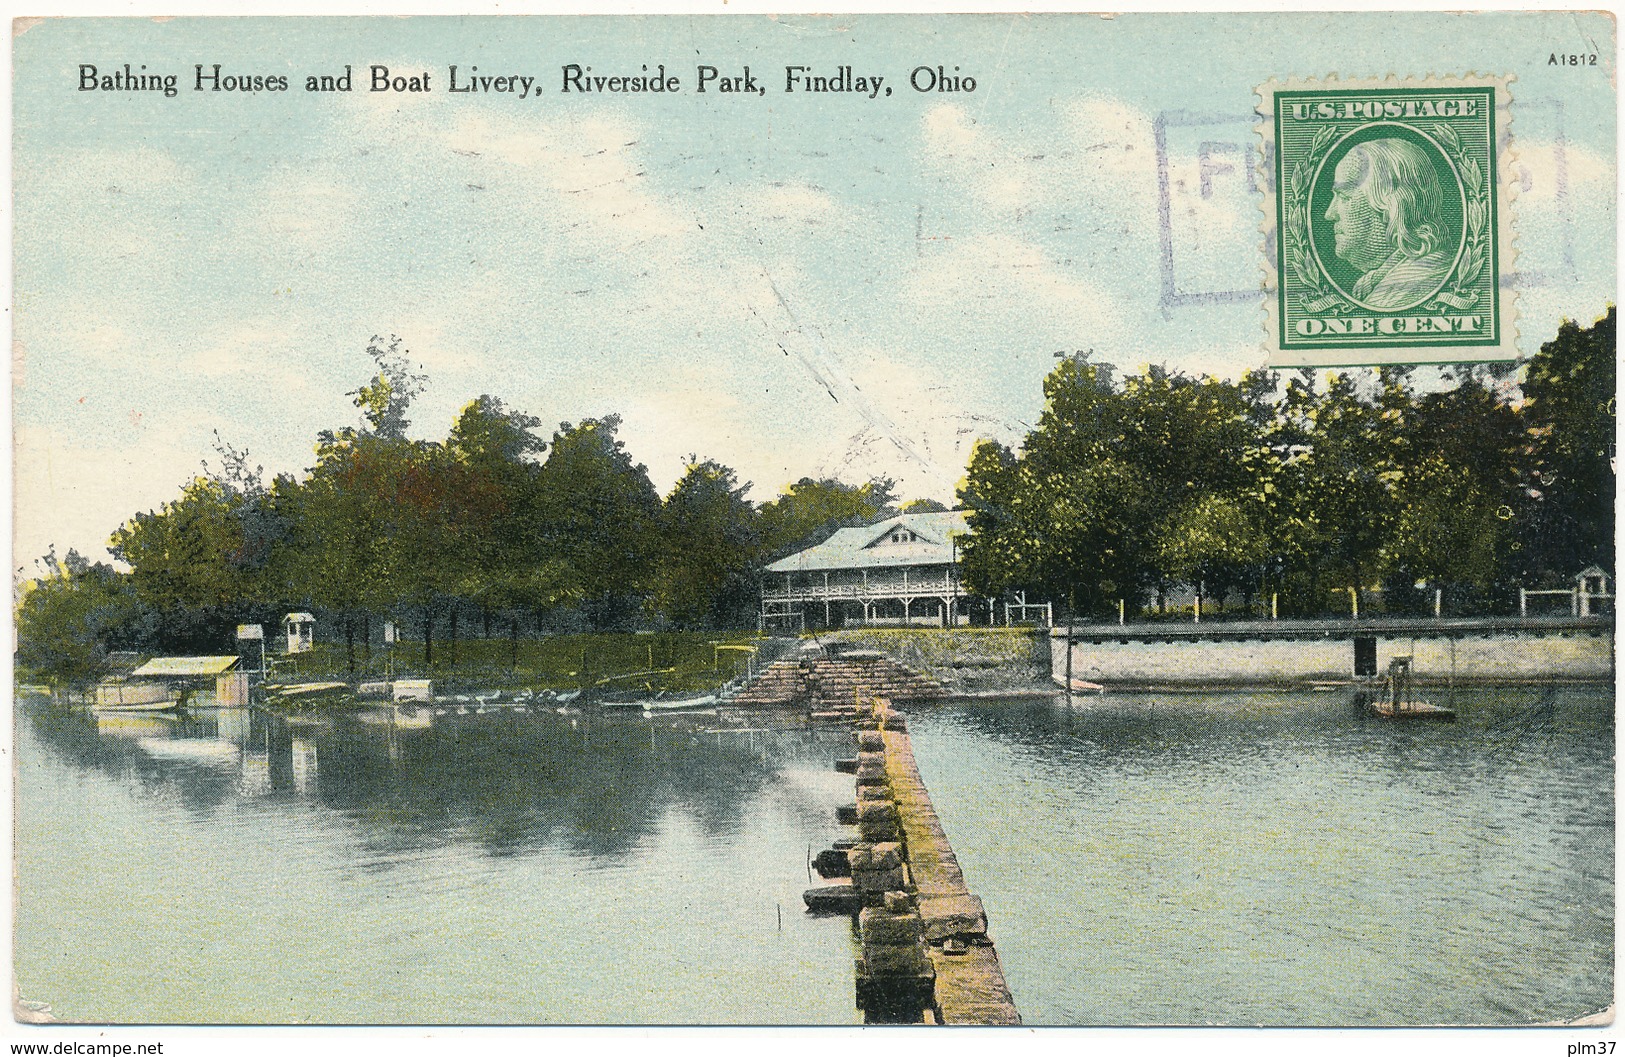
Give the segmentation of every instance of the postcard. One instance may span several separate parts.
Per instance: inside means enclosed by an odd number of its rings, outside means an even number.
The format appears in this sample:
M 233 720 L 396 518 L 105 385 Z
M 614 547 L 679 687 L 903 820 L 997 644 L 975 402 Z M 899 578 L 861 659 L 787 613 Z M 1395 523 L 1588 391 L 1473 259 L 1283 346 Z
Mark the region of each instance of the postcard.
M 18 18 L 13 27 L 14 1039 L 70 1047 L 102 1030 L 129 1053 L 185 1052 L 189 1029 L 260 1025 L 462 1028 L 521 1025 L 1567 1027 L 1543 1045 L 1600 1046 L 1614 1009 L 1614 584 L 1617 39 L 1607 12 L 1350 12 Z

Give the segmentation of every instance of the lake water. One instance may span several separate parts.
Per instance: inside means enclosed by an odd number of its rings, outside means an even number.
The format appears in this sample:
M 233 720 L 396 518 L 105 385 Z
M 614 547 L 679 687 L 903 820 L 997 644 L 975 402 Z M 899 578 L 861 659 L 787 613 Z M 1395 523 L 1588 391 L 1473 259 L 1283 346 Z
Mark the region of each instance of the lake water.
M 1457 692 L 1457 724 L 1387 722 L 1358 716 L 1343 694 L 1135 695 L 965 703 L 910 712 L 917 762 L 972 888 L 984 900 L 1014 1000 L 1028 1024 L 1517 1024 L 1580 1017 L 1612 1002 L 1614 947 L 1613 692 L 1602 688 Z
M 849 732 L 705 732 L 714 719 L 596 722 L 554 714 L 441 717 L 425 730 L 354 719 L 302 727 L 251 709 L 204 711 L 187 718 L 96 714 L 25 701 L 18 710 L 15 970 L 22 997 L 69 1021 L 289 1023 L 855 1023 L 852 931 L 846 918 L 810 918 L 803 910 L 808 855 L 846 834 L 833 809 L 852 798 L 851 778 L 833 771 L 832 761 L 851 752 Z
M 466 714 L 419 727 L 353 718 L 301 727 L 253 710 L 204 711 L 187 718 L 100 715 L 24 701 L 18 719 L 16 977 L 22 996 L 66 1020 L 127 1022 L 854 1023 L 851 926 L 804 914 L 808 855 L 851 833 L 833 820 L 853 788 L 831 761 L 852 752 L 847 732 L 704 730 L 714 718 L 597 721 L 559 715 Z M 959 702 L 911 711 L 917 760 L 973 889 L 984 899 L 1015 1001 L 1028 1024 L 1219 1023 L 1322 1024 L 1524 1023 L 1581 1016 L 1611 1001 L 1613 951 L 1613 697 L 1607 688 L 1457 693 L 1458 724 L 1389 724 L 1356 716 L 1342 694 L 1181 695 Z

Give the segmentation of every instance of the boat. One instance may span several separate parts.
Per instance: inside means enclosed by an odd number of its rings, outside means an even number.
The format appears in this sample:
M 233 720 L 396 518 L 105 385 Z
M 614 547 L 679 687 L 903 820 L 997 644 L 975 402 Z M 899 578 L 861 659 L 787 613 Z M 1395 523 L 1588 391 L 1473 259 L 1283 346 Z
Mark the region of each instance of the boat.
M 1433 704 L 1415 695 L 1412 674 L 1412 656 L 1391 658 L 1386 678 L 1368 692 L 1357 692 L 1356 699 L 1369 714 L 1383 719 L 1428 720 L 1449 722 L 1455 720 L 1456 714 L 1453 709 Z
M 269 685 L 265 688 L 269 693 L 281 699 L 298 698 L 348 689 L 348 684 L 334 681 L 291 684 Z
M 664 699 L 660 698 L 619 701 L 602 701 L 599 707 L 612 710 L 629 710 L 636 709 L 646 713 L 708 710 L 716 706 L 718 698 L 715 692 L 692 697 Z
M 1074 693 L 1102 693 L 1107 688 L 1102 684 L 1074 677 L 1070 680 L 1070 688 L 1064 676 L 1052 676 L 1055 684 Z
M 659 699 L 643 702 L 644 713 L 661 712 L 700 711 L 714 708 L 718 700 L 717 695 L 713 693 L 690 698 L 665 700 Z
M 92 709 L 99 712 L 160 712 L 179 708 L 181 703 L 181 691 L 167 683 L 138 681 L 132 682 L 110 681 L 96 685 Z

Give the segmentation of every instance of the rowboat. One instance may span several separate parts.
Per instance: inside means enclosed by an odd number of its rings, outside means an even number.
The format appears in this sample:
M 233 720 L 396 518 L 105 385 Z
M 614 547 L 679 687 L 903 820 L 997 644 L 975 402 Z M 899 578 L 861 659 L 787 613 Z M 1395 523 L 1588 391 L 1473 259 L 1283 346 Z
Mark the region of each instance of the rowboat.
M 605 709 L 626 710 L 637 709 L 646 713 L 702 710 L 712 708 L 717 704 L 718 699 L 716 694 L 712 693 L 693 697 L 676 699 L 652 699 L 625 701 L 603 701 L 600 706 Z
M 1062 676 L 1053 676 L 1053 680 L 1057 685 L 1074 693 L 1103 693 L 1106 687 L 1102 684 L 1078 678 L 1072 678 L 1069 686 L 1067 680 Z

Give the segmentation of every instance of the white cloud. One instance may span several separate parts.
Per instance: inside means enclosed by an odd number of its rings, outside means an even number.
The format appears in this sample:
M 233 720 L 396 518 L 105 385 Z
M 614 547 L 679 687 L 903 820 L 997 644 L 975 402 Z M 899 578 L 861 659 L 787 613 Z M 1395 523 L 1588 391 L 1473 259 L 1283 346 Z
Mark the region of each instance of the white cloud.
M 927 111 L 923 118 L 923 141 L 927 158 L 953 170 L 958 179 L 996 209 L 1014 209 L 1030 205 L 1039 194 L 1041 185 L 1037 178 L 1042 156 L 1025 153 L 979 123 L 962 107 L 956 104 L 940 104 Z
M 1516 188 L 1520 206 L 1566 196 L 1578 190 L 1591 190 L 1601 187 L 1611 191 L 1615 180 L 1615 167 L 1609 160 L 1586 148 L 1571 144 L 1560 144 L 1551 140 L 1520 140 L 1516 141 L 1508 175 L 1509 181 Z

